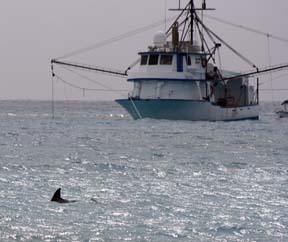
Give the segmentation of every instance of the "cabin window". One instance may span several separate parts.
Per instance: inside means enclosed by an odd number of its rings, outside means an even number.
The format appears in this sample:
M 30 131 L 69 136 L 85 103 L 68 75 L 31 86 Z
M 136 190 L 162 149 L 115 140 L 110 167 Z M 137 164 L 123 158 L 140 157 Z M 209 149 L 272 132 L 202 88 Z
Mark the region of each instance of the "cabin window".
M 158 65 L 158 63 L 159 55 L 151 54 L 149 60 L 149 65 Z
M 148 57 L 148 55 L 142 55 L 141 58 L 141 65 L 147 65 Z
M 201 59 L 202 58 L 199 57 L 195 58 L 195 64 L 201 64 Z
M 160 62 L 161 65 L 171 65 L 172 64 L 173 56 L 174 55 L 161 55 Z
M 191 57 L 190 56 L 186 56 L 186 61 L 188 66 L 191 66 L 192 62 L 191 64 Z

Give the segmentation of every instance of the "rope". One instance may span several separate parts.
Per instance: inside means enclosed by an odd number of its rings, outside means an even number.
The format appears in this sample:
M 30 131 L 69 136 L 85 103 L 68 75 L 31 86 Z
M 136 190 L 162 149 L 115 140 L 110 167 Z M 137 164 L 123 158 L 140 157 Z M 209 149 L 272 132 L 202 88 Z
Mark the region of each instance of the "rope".
M 207 33 L 210 33 L 212 35 L 222 43 L 236 55 L 244 61 L 252 66 L 253 68 L 258 69 L 256 65 L 251 61 L 241 54 L 231 46 L 225 41 L 216 34 L 205 25 L 200 19 L 196 13 L 196 19 L 203 27 Z
M 222 62 L 221 55 L 219 47 L 217 50 L 218 54 L 219 68 L 220 73 L 222 69 Z M 221 74 L 222 74 L 222 73 L 221 72 Z
M 52 119 L 55 119 L 55 104 L 54 106 L 55 102 L 54 89 L 54 77 L 55 75 L 53 69 L 53 65 L 51 65 L 52 74 L 51 77 L 51 105 Z
M 123 91 L 127 92 L 127 90 L 120 90 L 112 89 L 110 90 L 104 89 L 88 88 L 79 86 L 75 84 L 69 82 L 60 77 L 59 75 L 55 74 L 54 74 L 56 78 L 67 85 L 76 89 L 78 89 L 84 91 L 95 91 L 112 92 L 118 92 Z
M 283 71 L 284 69 L 288 69 L 288 64 L 283 64 L 281 65 L 275 65 L 270 67 L 260 68 L 262 69 L 257 69 L 257 71 L 253 71 L 244 73 L 237 75 L 225 77 L 224 76 L 223 80 L 231 80 L 248 76 L 250 77 L 263 75 L 264 74 L 274 72 Z
M 282 89 L 260 89 L 260 91 L 272 91 L 270 92 L 279 91 L 288 91 L 288 88 L 284 89 L 280 88 Z
M 134 108 L 139 118 L 142 119 L 142 117 L 134 102 L 132 98 L 129 96 L 129 100 L 131 101 L 132 105 Z
M 154 28 L 158 27 L 166 23 L 162 20 L 149 25 L 141 27 L 131 31 L 119 35 L 115 37 L 110 38 L 90 46 L 71 52 L 57 58 L 55 58 L 56 60 L 70 57 L 81 54 L 82 53 L 90 51 L 94 49 L 102 47 L 113 43 L 119 41 L 136 35 L 147 31 Z M 165 20 L 172 20 L 176 17 L 171 17 L 167 19 Z
M 129 90 L 117 90 L 113 89 L 110 87 L 103 84 L 102 83 L 87 77 L 88 76 L 84 76 L 84 75 L 79 73 L 74 70 L 71 69 L 67 67 L 62 66 L 62 68 L 73 73 L 73 74 L 78 75 L 78 76 L 91 82 L 104 88 L 106 89 L 104 90 L 111 90 L 109 91 L 114 92 L 123 96 L 125 96 L 119 91 L 126 91 L 126 92 Z
M 271 47 L 270 38 L 267 34 L 267 45 L 268 57 L 268 61 L 270 67 L 272 62 L 271 59 Z M 273 76 L 272 71 L 269 76 L 270 76 L 270 86 L 273 91 L 273 85 L 272 80 L 273 82 Z M 273 92 L 271 93 L 272 101 L 274 104 L 275 102 L 274 97 L 274 93 Z
M 126 75 L 127 73 L 127 72 L 137 65 L 139 62 L 140 64 L 141 58 L 139 58 L 130 65 L 129 66 L 125 71 Z
M 274 77 L 272 80 L 273 81 L 274 79 L 274 81 L 278 79 L 280 79 L 286 76 L 288 76 L 288 73 L 281 75 L 277 77 Z M 271 81 L 271 80 L 267 80 L 269 81 L 261 82 L 260 85 L 263 85 Z
M 285 39 L 285 38 L 270 34 L 271 33 L 266 33 L 262 31 L 257 30 L 249 27 L 233 23 L 226 20 L 224 20 L 217 18 L 213 16 L 207 15 L 205 14 L 204 16 L 208 18 L 212 19 L 218 22 L 232 26 L 243 29 L 244 30 L 258 34 L 264 36 L 269 37 L 273 39 L 278 40 L 283 42 L 288 43 L 288 39 Z
M 164 29 L 165 33 L 167 29 L 167 0 L 165 0 L 165 6 L 164 10 L 165 9 L 164 16 L 165 22 Z

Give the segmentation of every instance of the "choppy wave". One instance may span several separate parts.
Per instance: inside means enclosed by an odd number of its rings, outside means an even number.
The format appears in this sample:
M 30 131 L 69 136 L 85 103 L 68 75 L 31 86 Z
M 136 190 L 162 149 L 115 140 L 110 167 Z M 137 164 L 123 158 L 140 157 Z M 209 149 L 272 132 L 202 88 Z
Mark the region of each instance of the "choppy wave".
M 262 108 L 260 121 L 223 122 L 190 122 L 184 121 L 146 120 L 133 121 L 120 107 L 111 102 L 56 102 L 55 120 L 51 118 L 50 102 L 17 102 L 3 101 L 1 104 L 0 127 L 0 241 L 7 241 L 150 241 L 242 241 L 288 241 L 288 166 L 287 162 L 288 152 L 288 121 L 279 119 L 273 113 L 275 105 L 265 104 Z M 62 187 L 63 197 L 79 200 L 76 204 L 61 205 L 50 202 L 52 194 L 58 187 Z

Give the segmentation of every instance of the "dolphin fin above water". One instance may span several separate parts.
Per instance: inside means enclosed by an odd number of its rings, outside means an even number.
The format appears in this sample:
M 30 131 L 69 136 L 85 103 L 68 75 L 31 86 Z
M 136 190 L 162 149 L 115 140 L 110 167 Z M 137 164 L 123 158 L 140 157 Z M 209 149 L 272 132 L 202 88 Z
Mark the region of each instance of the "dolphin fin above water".
M 74 200 L 68 200 L 61 198 L 61 188 L 58 188 L 56 192 L 54 194 L 51 200 L 52 202 L 63 203 L 72 203 L 77 201 Z

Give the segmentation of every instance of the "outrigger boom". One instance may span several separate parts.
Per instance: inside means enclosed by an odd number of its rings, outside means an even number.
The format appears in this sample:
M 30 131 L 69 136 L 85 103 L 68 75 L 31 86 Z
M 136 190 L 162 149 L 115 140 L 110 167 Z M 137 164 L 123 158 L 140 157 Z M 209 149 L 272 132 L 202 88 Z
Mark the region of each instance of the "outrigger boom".
M 225 77 L 224 76 L 223 81 L 233 80 L 234 79 L 245 77 L 253 77 L 273 72 L 283 70 L 288 68 L 288 64 L 284 64 L 280 65 L 277 65 L 260 69 L 257 69 L 257 71 L 255 71 L 244 73 L 242 74 L 229 77 Z
M 92 65 L 79 64 L 81 63 L 66 62 L 53 59 L 51 61 L 51 65 L 56 64 L 74 68 L 81 69 L 89 71 L 101 72 L 103 73 L 110 74 L 118 76 L 120 76 L 124 77 L 128 75 L 126 70 L 125 72 L 118 70 L 114 70 L 106 68 L 91 66 Z
M 51 61 L 52 66 L 54 64 L 81 69 L 89 71 L 100 72 L 113 75 L 124 77 L 128 76 L 127 69 L 127 71 L 114 70 L 105 68 L 82 64 L 79 63 L 69 62 L 60 61 L 53 59 Z M 229 77 L 224 77 L 223 76 L 222 81 L 226 81 L 240 78 L 245 77 L 253 77 L 277 71 L 283 70 L 288 68 L 288 64 L 285 64 L 281 65 L 277 65 L 269 67 L 262 68 L 255 71 L 247 72 L 242 74 Z

